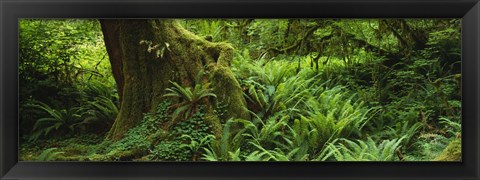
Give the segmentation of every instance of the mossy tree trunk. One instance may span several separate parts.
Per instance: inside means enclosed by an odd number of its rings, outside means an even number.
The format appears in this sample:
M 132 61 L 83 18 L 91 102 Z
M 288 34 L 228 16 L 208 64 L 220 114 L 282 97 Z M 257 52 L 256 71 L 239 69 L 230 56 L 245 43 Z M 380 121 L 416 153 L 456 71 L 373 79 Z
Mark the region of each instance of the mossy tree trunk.
M 106 137 L 111 140 L 118 140 L 122 138 L 124 133 L 142 121 L 143 113 L 151 111 L 164 99 L 165 89 L 172 86 L 168 81 L 174 81 L 183 86 L 194 86 L 196 76 L 201 71 L 205 72 L 204 81 L 210 82 L 213 92 L 217 95 L 217 99 L 208 99 L 204 104 L 206 108 L 205 120 L 214 127 L 213 133 L 219 135 L 221 131 L 221 121 L 230 118 L 243 118 L 247 119 L 250 117 L 245 107 L 245 100 L 238 82 L 234 77 L 229 67 L 232 61 L 233 49 L 230 45 L 223 43 L 212 43 L 198 37 L 186 30 L 175 20 L 100 20 L 107 50 L 109 55 L 113 73 L 121 100 L 120 110 L 116 120 Z M 217 102 L 226 105 L 226 112 L 220 118 L 213 111 Z

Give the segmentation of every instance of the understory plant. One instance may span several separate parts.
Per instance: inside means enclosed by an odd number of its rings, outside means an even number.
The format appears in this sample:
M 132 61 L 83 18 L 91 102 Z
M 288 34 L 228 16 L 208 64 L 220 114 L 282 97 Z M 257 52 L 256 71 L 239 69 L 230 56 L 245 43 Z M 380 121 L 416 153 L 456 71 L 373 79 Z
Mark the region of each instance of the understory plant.
M 46 104 L 41 102 L 37 102 L 37 103 L 34 107 L 38 108 L 42 110 L 47 114 L 45 117 L 39 118 L 36 122 L 33 127 L 33 132 L 29 139 L 31 141 L 35 141 L 42 136 L 46 136 L 53 132 L 60 132 L 60 131 L 72 133 L 81 125 L 81 112 L 79 108 L 61 109 L 59 110 L 52 108 Z
M 170 81 L 170 83 L 174 86 L 170 88 L 166 88 L 167 93 L 163 97 L 175 97 L 180 99 L 180 102 L 174 104 L 169 108 L 175 109 L 172 117 L 175 121 L 180 115 L 183 119 L 187 119 L 196 113 L 202 100 L 209 97 L 213 97 L 216 98 L 216 96 L 209 87 L 210 83 L 201 83 L 199 78 L 196 83 L 193 89 L 190 87 L 183 87 L 177 83 Z
M 401 146 L 404 137 L 398 139 L 386 140 L 382 141 L 378 144 L 370 137 L 365 140 L 358 140 L 354 141 L 342 138 L 335 141 L 329 144 L 326 148 L 327 154 L 319 160 L 327 160 L 331 157 L 337 161 L 389 161 L 402 160 L 398 150 Z

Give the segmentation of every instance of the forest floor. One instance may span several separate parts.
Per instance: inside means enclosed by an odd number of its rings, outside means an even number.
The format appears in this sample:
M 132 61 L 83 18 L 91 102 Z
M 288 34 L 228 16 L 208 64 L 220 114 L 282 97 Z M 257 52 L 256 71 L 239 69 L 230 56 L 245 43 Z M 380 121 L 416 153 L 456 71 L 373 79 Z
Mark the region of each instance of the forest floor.
M 38 140 L 34 143 L 22 143 L 20 147 L 20 152 L 19 159 L 23 161 L 37 161 L 42 160 L 46 161 L 50 159 L 46 156 L 51 156 L 55 154 L 55 158 L 60 161 L 87 161 L 90 159 L 88 157 L 94 153 L 97 148 L 104 141 L 104 136 L 101 136 L 93 134 L 82 134 L 84 135 L 72 136 L 58 136 L 47 139 Z M 45 149 L 49 149 L 56 150 L 56 151 L 61 153 L 56 155 L 55 152 L 48 153 L 44 153 Z

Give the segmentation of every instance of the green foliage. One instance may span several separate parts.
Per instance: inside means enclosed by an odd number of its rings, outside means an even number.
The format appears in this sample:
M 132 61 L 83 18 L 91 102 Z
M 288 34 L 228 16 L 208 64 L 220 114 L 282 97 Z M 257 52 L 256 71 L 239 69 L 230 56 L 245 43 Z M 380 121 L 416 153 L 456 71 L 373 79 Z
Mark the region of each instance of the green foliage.
M 118 94 L 116 94 L 116 89 L 113 88 L 103 82 L 97 81 L 90 81 L 86 83 L 84 83 L 84 86 L 83 93 L 87 101 L 89 101 L 93 100 L 97 97 L 103 97 L 109 99 L 113 100 L 111 101 L 116 101 L 118 98 Z
M 19 23 L 19 94 L 19 109 L 20 131 L 23 138 L 32 140 L 53 135 L 63 135 L 72 129 L 85 129 L 86 124 L 71 126 L 74 122 L 83 118 L 77 118 L 87 108 L 81 107 L 100 96 L 111 98 L 116 104 L 114 85 L 110 65 L 106 51 L 100 25 L 97 20 L 49 19 L 22 19 Z M 89 89 L 94 82 L 104 88 L 104 92 L 96 94 L 90 93 Z M 37 107 L 36 102 L 41 102 L 49 105 L 45 109 L 32 108 L 32 104 Z M 67 120 L 72 123 L 62 123 L 70 125 L 62 126 L 58 125 L 60 119 Z M 43 118 L 52 118 L 47 122 L 37 123 L 37 120 Z M 54 120 L 57 125 L 50 130 L 44 129 L 54 124 Z M 99 131 L 104 131 L 109 125 L 104 125 Z M 37 124 L 39 130 L 33 128 Z
M 196 132 L 191 134 L 193 135 L 184 134 L 178 138 L 173 139 L 175 140 L 162 142 L 156 146 L 152 152 L 151 156 L 152 158 L 167 161 L 197 161 L 200 159 L 199 155 L 203 147 L 207 145 L 215 137 L 211 134 L 205 135 L 202 133 Z
M 191 20 L 185 20 L 184 24 L 187 29 L 191 31 L 194 31 L 199 35 L 206 38 L 206 39 L 211 38 L 210 42 L 211 41 L 216 42 L 223 41 L 224 32 L 227 27 L 223 24 L 226 23 L 222 20 L 208 19 L 196 20 L 198 19 L 190 21 Z
M 432 160 L 439 156 L 442 151 L 446 148 L 450 140 L 442 135 L 426 133 L 419 136 L 417 141 L 413 144 L 412 150 L 407 154 L 405 158 L 407 161 Z
M 170 102 L 164 101 L 157 106 L 155 112 L 149 113 L 144 114 L 142 122 L 137 126 L 131 129 L 126 133 L 124 138 L 110 145 L 111 150 L 123 151 L 136 150 L 141 149 L 145 151 L 149 149 L 157 138 L 160 138 L 154 136 L 166 136 L 163 134 L 167 133 L 161 128 L 162 123 L 168 121 L 169 117 L 167 111 Z M 151 132 L 157 132 L 153 134 Z
M 191 160 L 190 157 L 191 155 L 189 151 L 187 151 L 185 147 L 181 147 L 183 144 L 179 141 L 168 141 L 159 144 L 155 147 L 151 154 L 153 160 L 172 161 L 187 161 Z
M 63 152 L 57 151 L 57 148 L 51 148 L 44 150 L 38 157 L 36 160 L 39 161 L 51 161 L 58 157 L 60 155 L 65 153 Z
M 222 134 L 220 138 L 217 138 L 209 143 L 208 148 L 203 148 L 206 153 L 202 155 L 204 160 L 213 161 L 226 161 L 235 159 L 239 159 L 238 154 L 233 152 L 240 152 L 240 147 L 242 144 L 243 136 L 241 132 L 245 131 L 245 129 L 235 133 L 233 128 L 237 122 L 249 122 L 241 119 L 229 119 L 224 125 Z
M 339 136 L 348 137 L 355 135 L 359 137 L 362 135 L 361 130 L 376 113 L 376 108 L 367 108 L 362 101 L 354 101 L 354 96 L 348 96 L 342 88 L 336 87 L 325 91 L 318 95 L 318 99 L 309 99 L 308 104 L 310 110 L 308 119 L 319 133 L 320 143 L 325 142 L 333 136 L 335 140 Z
M 204 115 L 201 110 L 185 121 L 178 122 L 175 126 L 170 129 L 169 133 L 163 140 L 158 143 L 152 151 L 148 158 L 152 160 L 175 161 L 196 161 L 200 159 L 201 148 L 202 148 L 212 140 L 214 136 L 211 133 L 211 129 L 210 125 L 207 125 L 203 119 Z
M 418 140 L 413 143 L 412 147 L 412 151 L 406 156 L 407 160 L 412 160 L 414 161 L 420 159 L 424 160 L 428 160 L 457 161 L 458 154 L 458 147 L 456 147 L 461 140 L 461 124 L 444 117 L 440 117 L 441 124 L 445 124 L 445 128 L 436 133 L 425 133 L 418 136 Z M 461 158 L 461 152 L 460 155 Z
M 172 118 L 175 120 L 179 115 L 184 119 L 188 119 L 194 114 L 195 114 L 200 104 L 202 99 L 210 97 L 215 97 L 217 96 L 210 91 L 212 91 L 209 87 L 209 83 L 203 84 L 197 81 L 193 90 L 189 87 L 183 87 L 175 82 L 169 82 L 174 86 L 170 88 L 166 88 L 167 93 L 163 97 L 176 97 L 182 99 L 179 103 L 172 105 L 172 108 L 175 108 Z
M 86 103 L 88 104 L 84 106 L 84 111 L 82 124 L 90 124 L 96 122 L 98 122 L 104 124 L 108 127 L 110 127 L 113 123 L 118 113 L 118 108 L 116 104 L 110 99 L 106 97 L 102 96 L 101 97 L 97 97 L 92 101 Z
M 397 160 L 396 152 L 400 147 L 404 137 L 400 138 L 401 139 L 384 140 L 378 145 L 373 139 L 369 138 L 365 141 L 359 140 L 355 141 L 357 142 L 346 139 L 339 139 L 340 142 L 336 145 L 334 143 L 330 143 L 327 148 L 329 152 L 326 156 L 321 159 L 325 160 L 332 156 L 338 161 L 392 161 Z
M 366 109 L 361 103 L 355 103 L 351 106 L 350 101 L 332 102 L 325 100 L 322 108 L 311 108 L 316 110 L 312 117 L 306 117 L 302 116 L 298 119 L 294 119 L 281 113 L 278 113 L 266 119 L 265 122 L 260 119 L 251 121 L 240 119 L 234 119 L 227 121 L 224 127 L 223 136 L 208 148 L 205 148 L 206 152 L 204 159 L 209 160 L 222 160 L 245 159 L 254 160 L 256 156 L 262 160 L 308 160 L 313 158 L 313 156 L 322 151 L 324 144 L 332 140 L 342 137 L 349 137 L 360 133 L 363 126 L 372 117 L 369 114 L 371 110 Z M 247 151 L 240 156 L 236 156 L 239 152 L 242 145 Z M 239 126 L 243 127 L 240 131 L 231 130 L 231 128 Z M 337 93 L 341 91 L 325 91 L 329 93 Z M 324 115 L 322 110 L 325 110 L 328 115 Z M 337 100 L 341 97 L 337 95 Z M 257 152 L 253 151 L 255 148 Z
M 118 113 L 118 107 L 114 102 L 115 96 L 112 92 L 108 92 L 109 88 L 103 85 L 101 86 L 97 85 L 87 86 L 90 87 L 96 87 L 94 91 L 88 90 L 83 93 L 88 94 L 96 91 L 95 95 L 100 95 L 100 96 L 88 99 L 85 100 L 81 106 L 61 109 L 62 108 L 54 108 L 44 103 L 36 101 L 30 101 L 23 106 L 26 109 L 30 109 L 37 114 L 37 119 L 34 124 L 32 129 L 32 133 L 29 138 L 29 141 L 34 141 L 43 136 L 47 136 L 53 132 L 54 132 L 58 135 L 69 133 L 74 133 L 91 129 L 97 129 L 97 131 L 103 132 L 112 125 Z
M 440 123 L 445 125 L 445 130 L 448 135 L 452 136 L 456 136 L 461 135 L 461 124 L 460 122 L 456 122 L 445 117 L 440 117 L 439 120 L 441 121 Z
M 99 23 L 94 20 L 51 20 L 45 19 L 41 20 L 23 19 L 19 23 L 19 55 L 19 76 L 20 86 L 29 88 L 20 88 L 20 101 L 22 102 L 29 98 L 44 102 L 51 104 L 70 105 L 75 104 L 81 95 L 74 84 L 94 79 L 106 79 L 111 76 L 109 73 L 110 66 L 107 60 L 104 60 L 106 53 Z
M 399 138 L 404 137 L 404 140 L 405 148 L 409 148 L 413 141 L 416 136 L 418 135 L 419 131 L 423 126 L 422 124 L 418 122 L 412 125 L 409 124 L 408 121 L 404 121 L 403 124 L 399 123 L 392 127 L 387 127 L 388 130 L 387 130 L 380 132 L 380 134 L 384 134 L 385 137 L 390 137 Z
M 179 147 L 183 148 L 187 148 L 192 152 L 195 154 L 200 153 L 198 152 L 202 149 L 201 148 L 208 144 L 211 140 L 215 138 L 216 137 L 212 135 L 208 135 L 204 137 L 198 141 L 190 135 L 185 134 L 180 137 L 183 138 L 189 139 L 187 140 L 191 142 L 188 144 L 183 144 Z
M 194 82 L 170 82 L 172 87 L 164 89 L 166 100 L 145 114 L 140 124 L 128 130 L 123 139 L 113 142 L 87 136 L 93 132 L 101 137 L 112 125 L 118 113 L 120 104 L 98 21 L 91 20 L 20 20 L 19 61 L 20 97 L 20 121 L 22 141 L 31 140 L 22 146 L 22 159 L 70 160 L 221 161 L 402 161 L 461 160 L 461 21 L 457 19 L 188 19 L 178 21 L 188 30 L 211 42 L 227 42 L 234 46 L 231 69 L 243 92 L 252 119 L 219 119 L 223 126 L 221 134 L 212 135 L 212 127 L 205 122 L 212 114 L 222 118 L 227 109 L 225 102 L 212 103 L 214 107 L 205 107 L 207 100 L 216 98 L 204 73 L 200 71 Z M 169 44 L 153 45 L 150 40 L 143 40 L 139 45 L 148 45 L 149 51 L 156 50 L 159 57 L 166 58 L 164 51 L 171 50 Z M 94 140 L 75 144 L 83 138 Z
M 57 110 L 52 108 L 46 104 L 39 102 L 38 101 L 38 105 L 34 106 L 42 110 L 48 114 L 47 116 L 42 118 L 38 119 L 33 127 L 33 131 L 34 131 L 29 140 L 33 141 L 37 140 L 40 136 L 47 136 L 50 132 L 55 131 L 64 131 L 68 130 L 68 131 L 73 133 L 77 128 L 81 127 L 81 114 L 79 108 L 65 109 Z

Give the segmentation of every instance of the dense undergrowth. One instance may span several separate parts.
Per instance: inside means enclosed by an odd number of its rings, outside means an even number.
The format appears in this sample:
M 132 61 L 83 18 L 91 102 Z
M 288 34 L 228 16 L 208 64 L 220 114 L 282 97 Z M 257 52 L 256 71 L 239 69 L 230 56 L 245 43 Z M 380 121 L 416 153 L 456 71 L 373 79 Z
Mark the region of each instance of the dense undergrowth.
M 409 22 L 410 28 L 426 31 L 427 39 L 423 48 L 415 48 L 415 41 L 407 34 L 403 40 L 381 26 L 394 21 L 374 23 L 366 20 L 325 21 L 255 20 L 244 26 L 240 20 L 186 20 L 181 22 L 187 29 L 211 41 L 226 41 L 236 46 L 234 58 L 231 68 L 243 91 L 252 119 L 223 119 L 221 136 L 213 134 L 211 125 L 205 122 L 205 113 L 201 103 L 202 98 L 216 98 L 207 84 L 198 83 L 193 87 L 183 87 L 172 81 L 171 88 L 165 90 L 165 101 L 145 114 L 141 123 L 127 132 L 122 140 L 113 142 L 104 138 L 115 119 L 119 109 L 119 99 L 109 69 L 108 60 L 93 63 L 93 59 L 103 57 L 104 49 L 98 24 L 93 21 L 31 21 L 21 22 L 20 124 L 21 128 L 20 160 L 29 161 L 228 161 L 461 161 L 461 115 L 460 32 L 457 20 L 431 20 Z M 298 40 L 302 44 L 292 52 L 288 47 L 281 51 L 271 50 Z M 376 44 L 385 54 L 367 50 L 368 44 Z M 300 36 L 306 27 L 317 27 L 313 34 Z M 224 113 L 225 109 L 219 102 L 214 113 Z M 34 36 L 33 28 L 41 29 L 45 36 Z M 43 42 L 52 36 L 61 36 L 55 42 Z M 246 34 L 238 33 L 237 28 L 247 28 Z M 315 45 L 320 46 L 321 52 L 313 51 Z M 356 44 L 363 37 L 363 46 Z M 326 43 L 317 45 L 318 40 Z M 410 33 L 403 29 L 403 34 Z

